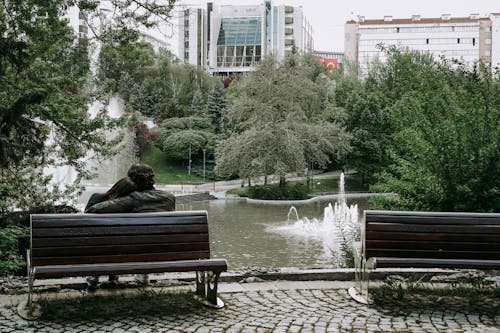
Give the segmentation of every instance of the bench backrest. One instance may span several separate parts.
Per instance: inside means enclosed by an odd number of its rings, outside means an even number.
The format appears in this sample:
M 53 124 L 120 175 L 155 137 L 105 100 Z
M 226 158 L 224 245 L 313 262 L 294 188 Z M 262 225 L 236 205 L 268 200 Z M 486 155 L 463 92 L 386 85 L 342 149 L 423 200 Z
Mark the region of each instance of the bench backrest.
M 103 263 L 138 262 L 201 259 L 210 259 L 207 211 L 183 211 L 177 212 L 107 214 L 31 214 L 31 258 L 33 266 Z
M 409 212 L 393 211 L 376 211 L 366 210 L 365 215 L 365 258 L 376 257 L 409 258 L 456 259 L 500 260 L 500 214 L 478 213 Z

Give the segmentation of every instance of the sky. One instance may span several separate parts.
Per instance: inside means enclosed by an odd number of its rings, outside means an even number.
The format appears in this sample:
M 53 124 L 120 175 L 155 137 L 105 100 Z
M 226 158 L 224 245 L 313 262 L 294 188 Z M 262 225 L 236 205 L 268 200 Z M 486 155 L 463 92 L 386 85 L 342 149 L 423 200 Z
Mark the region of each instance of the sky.
M 443 14 L 449 14 L 453 17 L 466 17 L 473 13 L 484 15 L 491 13 L 500 13 L 500 0 L 421 0 L 415 1 L 399 0 L 283 0 L 273 0 L 272 4 L 283 4 L 295 6 L 302 6 L 305 16 L 312 25 L 315 51 L 344 51 L 344 25 L 346 21 L 359 15 L 369 19 L 381 19 L 386 15 L 390 15 L 394 18 L 409 18 L 413 15 L 420 15 L 427 18 L 434 17 L 439 17 Z M 215 0 L 210 2 L 222 5 L 255 5 L 261 3 L 265 0 Z M 207 1 L 193 0 L 180 0 L 181 4 L 203 5 Z

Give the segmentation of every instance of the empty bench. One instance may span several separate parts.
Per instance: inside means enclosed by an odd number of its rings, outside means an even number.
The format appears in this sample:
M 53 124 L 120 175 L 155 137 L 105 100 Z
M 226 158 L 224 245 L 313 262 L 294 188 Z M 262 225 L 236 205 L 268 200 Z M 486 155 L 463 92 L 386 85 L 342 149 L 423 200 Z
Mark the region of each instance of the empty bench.
M 31 245 L 27 255 L 28 269 L 28 300 L 18 307 L 21 316 L 33 317 L 32 292 L 35 279 L 44 279 L 109 275 L 159 273 L 196 271 L 196 293 L 205 304 L 220 308 L 225 304 L 217 297 L 218 278 L 222 272 L 227 270 L 227 262 L 223 259 L 210 259 L 207 211 L 183 211 L 175 212 L 108 214 L 31 214 Z
M 358 301 L 364 303 L 368 303 L 369 273 L 378 267 L 425 268 L 481 269 L 500 269 L 500 214 L 486 213 L 463 213 L 398 211 L 381 211 L 367 210 L 364 214 L 364 220 L 361 227 L 361 245 L 356 260 L 356 286 L 349 289 L 350 295 Z

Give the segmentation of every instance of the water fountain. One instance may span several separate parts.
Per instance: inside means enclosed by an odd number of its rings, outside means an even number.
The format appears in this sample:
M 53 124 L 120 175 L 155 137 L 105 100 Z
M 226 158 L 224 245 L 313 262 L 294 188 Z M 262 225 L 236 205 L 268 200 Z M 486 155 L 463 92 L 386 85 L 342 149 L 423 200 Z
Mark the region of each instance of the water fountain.
M 299 237 L 322 240 L 324 256 L 330 256 L 334 261 L 336 266 L 342 267 L 350 264 L 352 257 L 352 246 L 359 238 L 358 208 L 357 204 L 351 205 L 347 204 L 344 186 L 344 175 L 343 172 L 340 176 L 338 201 L 333 204 L 329 203 L 324 209 L 322 218 L 310 218 L 304 217 L 300 218 L 297 210 L 293 205 L 290 209 L 288 215 L 288 224 L 281 226 L 274 226 L 269 228 L 270 231 L 282 233 Z M 291 219 L 293 216 L 295 220 Z

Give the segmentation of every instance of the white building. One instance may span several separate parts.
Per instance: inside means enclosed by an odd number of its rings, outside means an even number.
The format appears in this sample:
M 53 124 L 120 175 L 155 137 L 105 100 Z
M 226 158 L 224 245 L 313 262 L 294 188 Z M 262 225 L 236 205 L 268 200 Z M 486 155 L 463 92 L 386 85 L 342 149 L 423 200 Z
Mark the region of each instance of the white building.
M 359 16 L 357 20 L 348 21 L 345 26 L 345 58 L 355 62 L 360 66 L 362 75 L 366 73 L 372 61 L 377 60 L 384 61 L 385 56 L 376 45 L 382 44 L 387 47 L 393 45 L 429 53 L 435 56 L 443 56 L 449 59 L 458 59 L 470 64 L 481 60 L 491 67 L 500 66 L 500 13 L 481 16 L 477 14 L 472 14 L 468 17 L 455 17 L 445 14 L 438 18 L 421 18 L 418 14 L 409 19 L 394 19 L 390 16 L 386 16 L 382 19 L 366 20 L 363 16 Z
M 64 18 L 68 20 L 69 24 L 80 38 L 87 38 L 91 40 L 95 38 L 100 33 L 104 26 L 113 25 L 113 11 L 110 6 L 111 5 L 104 0 L 99 6 L 99 15 L 96 17 L 88 18 L 79 10 L 77 6 L 72 6 L 67 9 Z M 158 25 L 152 28 L 138 27 L 139 34 L 139 39 L 144 42 L 150 43 L 155 51 L 158 52 L 161 48 L 166 49 L 170 48 L 170 39 L 172 34 L 168 32 L 169 28 L 168 24 L 158 19 Z
M 210 2 L 205 7 L 184 7 L 179 16 L 179 56 L 184 62 L 199 66 L 212 73 L 217 73 L 222 75 L 237 72 L 252 71 L 259 60 L 266 55 L 273 54 L 280 60 L 293 52 L 305 52 L 313 50 L 312 28 L 305 18 L 301 7 L 295 7 L 282 5 L 273 6 L 269 0 L 257 5 L 240 6 L 230 5 L 217 6 Z

